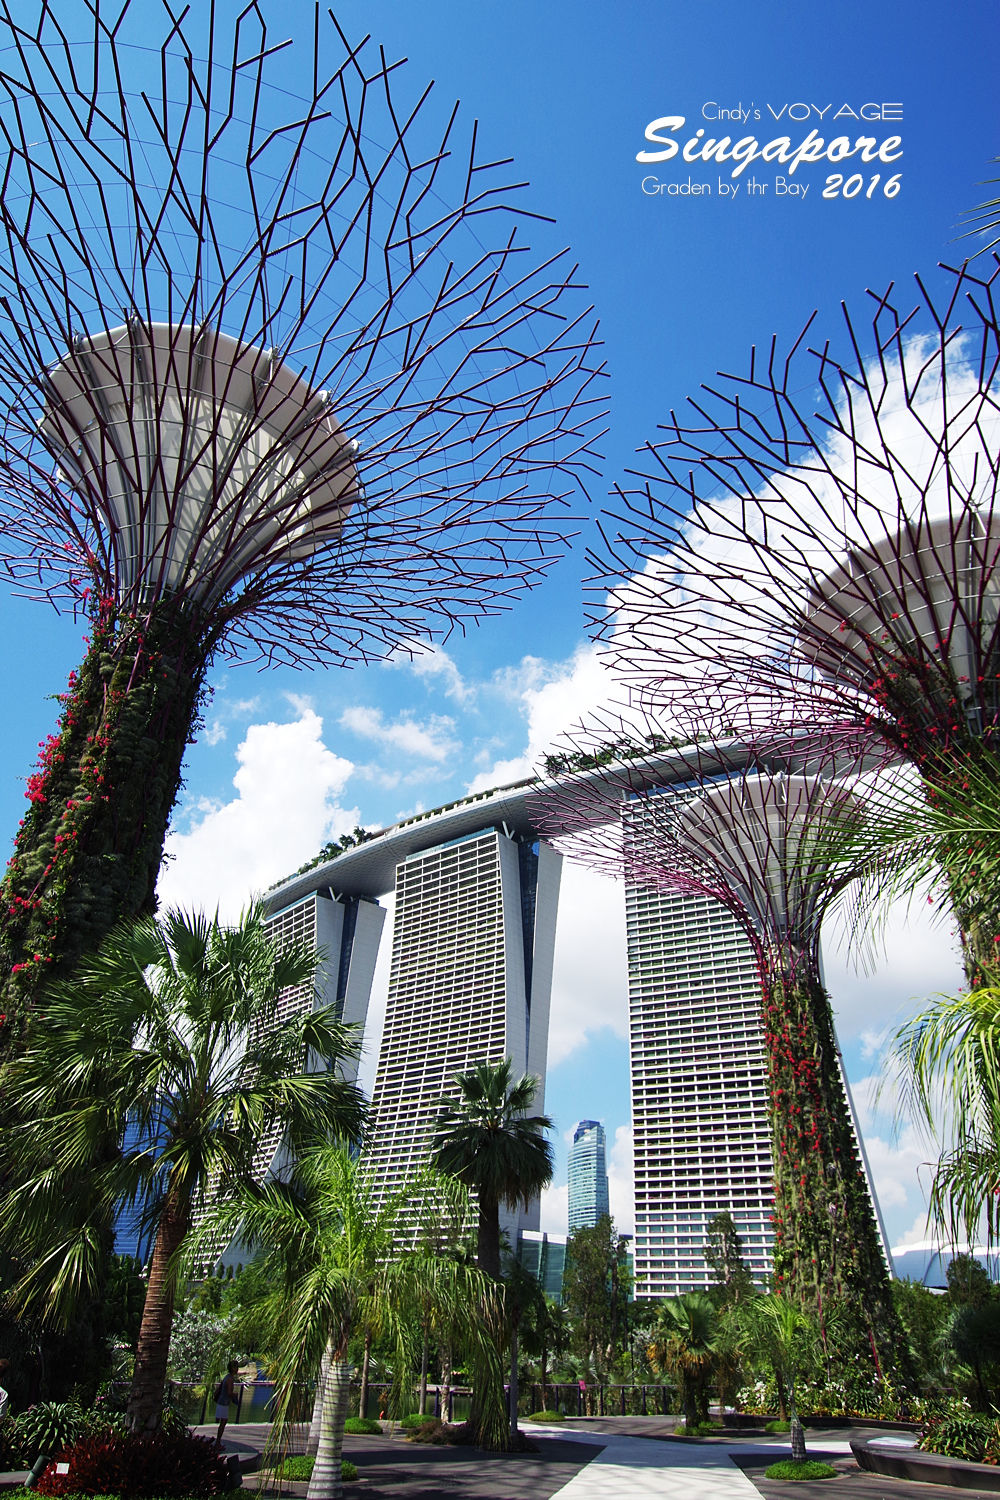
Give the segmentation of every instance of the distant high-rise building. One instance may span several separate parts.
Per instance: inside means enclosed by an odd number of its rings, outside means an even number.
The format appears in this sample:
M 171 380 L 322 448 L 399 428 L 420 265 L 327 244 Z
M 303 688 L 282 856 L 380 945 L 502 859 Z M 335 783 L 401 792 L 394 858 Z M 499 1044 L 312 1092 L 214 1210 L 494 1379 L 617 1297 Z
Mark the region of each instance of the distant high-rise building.
M 577 1126 L 569 1156 L 568 1179 L 568 1228 L 571 1233 L 578 1228 L 593 1227 L 602 1216 L 610 1214 L 606 1159 L 606 1136 L 602 1123 L 592 1120 L 581 1120 Z
M 479 1062 L 512 1059 L 514 1076 L 532 1072 L 542 1081 L 533 1108 L 542 1110 L 556 913 L 561 856 L 544 842 L 515 835 L 502 826 L 487 826 L 431 848 L 418 849 L 398 864 L 388 999 L 371 1109 L 367 1163 L 388 1191 L 428 1164 L 430 1144 L 442 1098 L 455 1094 L 454 1075 Z M 518 1228 L 538 1228 L 538 1203 L 519 1215 L 501 1212 L 501 1224 L 516 1246 Z

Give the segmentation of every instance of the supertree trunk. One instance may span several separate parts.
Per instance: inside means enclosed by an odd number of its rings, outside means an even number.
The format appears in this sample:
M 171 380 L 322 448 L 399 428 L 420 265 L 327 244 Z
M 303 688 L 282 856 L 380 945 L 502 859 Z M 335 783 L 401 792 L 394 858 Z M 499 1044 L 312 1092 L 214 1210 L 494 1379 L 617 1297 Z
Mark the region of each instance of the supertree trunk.
M 907 1384 L 911 1373 L 892 1299 L 890 1282 L 852 1124 L 837 1052 L 830 1001 L 812 965 L 789 962 L 771 965 L 763 1001 L 774 1175 L 774 1271 L 777 1288 L 819 1318 L 825 1350 L 835 1349 L 838 1364 L 856 1359 L 893 1385 Z
M 168 601 L 139 618 L 105 610 L 97 618 L 82 666 L 70 679 L 58 729 L 45 743 L 26 790 L 31 806 L 16 835 L 14 852 L 0 888 L 0 946 L 4 967 L 0 1006 L 7 1019 L 0 1036 L 3 1053 L 18 1044 L 40 984 L 97 947 L 117 921 L 153 911 L 155 883 L 168 821 L 181 783 L 181 764 L 197 709 L 213 639 Z

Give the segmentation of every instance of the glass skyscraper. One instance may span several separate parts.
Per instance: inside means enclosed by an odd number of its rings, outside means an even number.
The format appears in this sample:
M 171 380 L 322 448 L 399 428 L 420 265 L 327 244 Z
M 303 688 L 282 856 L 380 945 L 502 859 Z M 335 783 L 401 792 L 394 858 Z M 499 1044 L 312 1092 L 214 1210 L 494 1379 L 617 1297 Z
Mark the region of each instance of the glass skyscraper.
M 578 1228 L 593 1227 L 601 1217 L 610 1214 L 606 1159 L 606 1136 L 602 1123 L 592 1120 L 581 1120 L 577 1126 L 569 1156 L 568 1181 L 568 1228 L 571 1233 Z

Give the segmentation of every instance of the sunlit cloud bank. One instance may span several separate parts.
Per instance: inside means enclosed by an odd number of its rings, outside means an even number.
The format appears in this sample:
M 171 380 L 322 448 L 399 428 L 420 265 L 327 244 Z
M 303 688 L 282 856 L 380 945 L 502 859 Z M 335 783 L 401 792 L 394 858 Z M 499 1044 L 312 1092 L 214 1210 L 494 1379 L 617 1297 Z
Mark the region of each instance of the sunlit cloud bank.
M 183 809 L 184 828 L 173 827 L 166 842 L 166 857 L 157 890 L 161 904 L 219 910 L 223 918 L 231 921 L 250 899 L 306 862 L 326 840 L 350 830 L 360 819 L 357 807 L 345 808 L 339 801 L 353 769 L 352 762 L 333 754 L 323 742 L 323 721 L 309 706 L 299 705 L 297 717 L 292 722 L 251 724 L 236 752 L 238 768 L 232 782 L 237 795 L 226 802 L 199 801 Z

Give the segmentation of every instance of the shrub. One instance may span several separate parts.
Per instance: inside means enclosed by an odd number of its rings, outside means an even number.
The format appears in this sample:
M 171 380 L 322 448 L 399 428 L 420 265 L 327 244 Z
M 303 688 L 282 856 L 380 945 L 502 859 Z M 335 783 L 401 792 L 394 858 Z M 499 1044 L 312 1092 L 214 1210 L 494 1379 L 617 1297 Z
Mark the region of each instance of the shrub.
M 291 1481 L 307 1480 L 311 1478 L 315 1462 L 315 1457 L 311 1455 L 289 1455 L 277 1465 L 273 1471 L 278 1478 Z
M 0 1420 L 0 1471 L 9 1471 L 21 1467 L 20 1446 L 17 1440 L 15 1425 L 13 1418 L 5 1417 Z
M 703 1437 L 719 1433 L 721 1429 L 716 1424 L 709 1422 L 701 1422 L 690 1425 L 682 1424 L 676 1430 L 676 1435 L 695 1437 Z
M 342 1474 L 342 1481 L 348 1481 L 357 1480 L 358 1476 L 358 1467 L 352 1462 L 348 1460 L 342 1460 L 341 1468 Z
M 770 1434 L 786 1434 L 790 1432 L 790 1422 L 778 1419 L 769 1422 L 765 1424 L 763 1431 Z
M 81 1437 L 85 1428 L 85 1414 L 76 1402 L 43 1402 L 30 1407 L 14 1419 L 12 1446 L 18 1450 L 23 1465 L 29 1468 L 42 1453 L 53 1457 Z
M 455 1429 L 449 1429 L 437 1418 L 431 1417 L 423 1419 L 418 1425 L 410 1423 L 407 1428 L 409 1441 L 424 1444 L 441 1445 L 450 1443 Z
M 153 1497 L 193 1497 L 197 1500 L 222 1493 L 232 1487 L 232 1478 L 226 1460 L 217 1452 L 211 1440 L 171 1428 L 148 1433 L 122 1433 L 109 1429 L 84 1437 L 63 1452 L 60 1459 L 69 1466 L 69 1473 L 58 1475 L 52 1462 L 38 1480 L 37 1493 L 50 1496 L 81 1495 L 113 1495 L 128 1500 L 149 1500 Z
M 824 1463 L 807 1459 L 803 1460 L 779 1460 L 765 1471 L 765 1478 L 798 1481 L 826 1479 L 836 1477 L 838 1470 Z
M 988 1439 L 985 1448 L 983 1463 L 995 1466 L 1000 1464 L 1000 1420 L 995 1423 L 994 1431 Z
M 379 1435 L 383 1432 L 380 1424 L 376 1419 L 353 1416 L 346 1419 L 344 1426 L 345 1433 L 356 1435 Z
M 565 1421 L 565 1416 L 561 1412 L 549 1410 L 545 1411 L 543 1410 L 530 1415 L 528 1420 L 541 1423 L 555 1423 Z
M 918 1441 L 917 1446 L 920 1450 L 970 1462 L 984 1462 L 987 1445 L 997 1432 L 998 1424 L 995 1418 L 979 1414 L 970 1414 L 947 1417 L 930 1421 Z
M 437 1418 L 430 1414 L 421 1415 L 417 1413 L 410 1413 L 399 1419 L 398 1425 L 409 1431 L 417 1431 L 422 1427 L 438 1420 Z

